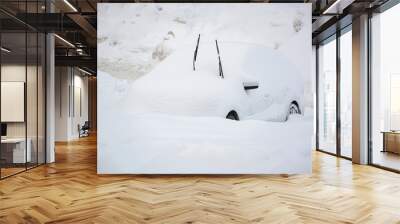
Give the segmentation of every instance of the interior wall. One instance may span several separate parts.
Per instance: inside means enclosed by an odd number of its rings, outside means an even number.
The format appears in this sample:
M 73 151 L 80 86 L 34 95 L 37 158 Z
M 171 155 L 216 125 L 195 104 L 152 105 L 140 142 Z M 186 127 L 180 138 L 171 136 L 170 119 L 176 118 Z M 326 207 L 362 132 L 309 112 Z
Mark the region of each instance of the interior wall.
M 25 65 L 11 64 L 6 64 L 1 67 L 2 71 L 1 72 L 2 76 L 1 80 L 2 82 L 15 81 L 25 82 L 26 69 Z M 36 66 L 29 66 L 28 64 L 27 71 L 28 84 L 27 91 L 27 107 L 31 110 L 36 112 L 38 105 L 39 107 L 44 106 L 36 104 L 37 98 L 36 88 L 37 82 L 36 78 L 32 77 L 33 73 L 36 77 Z M 7 137 L 25 137 L 25 122 L 7 122 Z M 37 113 L 27 113 L 27 122 L 36 122 L 37 118 Z M 36 124 L 28 124 L 28 133 L 36 133 Z M 41 100 L 39 103 L 43 103 Z
M 89 105 L 88 109 L 89 115 L 90 129 L 92 132 L 96 132 L 97 130 L 97 78 L 95 77 L 90 77 L 88 80 L 88 93 Z
M 79 137 L 78 125 L 82 126 L 88 119 L 88 80 L 87 76 L 82 76 L 82 73 L 77 73 L 78 70 L 74 69 L 74 76 L 72 92 L 73 96 L 72 97 L 73 100 L 72 105 L 73 106 L 72 111 L 71 128 L 72 126 L 71 133 L 73 139 Z
M 69 106 L 68 102 L 69 98 L 68 94 L 69 90 L 70 77 L 69 76 L 68 67 L 56 67 L 55 70 L 56 75 L 55 76 L 55 126 L 56 124 L 55 131 L 55 141 L 66 141 L 68 138 L 68 127 L 67 118 L 69 114 L 68 108 Z
M 77 69 L 72 67 L 56 67 L 55 88 L 55 141 L 67 141 L 79 138 L 78 125 L 82 126 L 86 120 L 88 122 L 88 77 Z

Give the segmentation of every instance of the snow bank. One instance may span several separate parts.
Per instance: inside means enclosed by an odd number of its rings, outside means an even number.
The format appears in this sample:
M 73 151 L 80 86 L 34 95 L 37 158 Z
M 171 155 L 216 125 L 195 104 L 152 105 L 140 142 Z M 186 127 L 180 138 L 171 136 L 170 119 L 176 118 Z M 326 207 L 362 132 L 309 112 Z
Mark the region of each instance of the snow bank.
M 294 116 L 287 122 L 267 122 L 251 120 L 247 121 L 234 121 L 221 118 L 209 117 L 196 117 L 174 116 L 162 114 L 144 114 L 142 115 L 130 115 L 114 121 L 114 129 L 100 129 L 99 136 L 101 153 L 99 155 L 98 172 L 102 174 L 107 173 L 121 173 L 144 174 L 158 173 L 169 174 L 211 174 L 276 173 L 306 173 L 311 171 L 311 136 L 312 124 L 311 120 L 305 120 L 300 117 Z M 114 134 L 117 129 L 119 134 Z

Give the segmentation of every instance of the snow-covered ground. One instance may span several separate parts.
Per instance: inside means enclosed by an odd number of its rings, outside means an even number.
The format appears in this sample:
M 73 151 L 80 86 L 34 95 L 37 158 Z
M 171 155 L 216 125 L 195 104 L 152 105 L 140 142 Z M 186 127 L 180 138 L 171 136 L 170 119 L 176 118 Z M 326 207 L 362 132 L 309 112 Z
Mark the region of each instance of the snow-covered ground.
M 98 156 L 99 164 L 98 173 L 161 174 L 224 174 L 306 173 L 311 172 L 311 150 L 312 116 L 305 117 L 294 115 L 286 122 L 267 122 L 255 120 L 236 121 L 213 117 L 190 117 L 148 113 L 146 114 L 129 116 L 115 120 L 113 129 L 100 129 L 99 136 L 101 151 Z M 106 138 L 107 134 L 114 138 Z
M 125 173 L 144 174 L 159 173 L 166 174 L 191 173 L 212 174 L 267 173 L 303 173 L 310 172 L 311 166 L 311 146 L 313 114 L 312 109 L 306 108 L 303 115 L 292 115 L 287 122 L 267 122 L 261 114 L 255 118 L 249 117 L 244 120 L 238 121 L 228 120 L 222 117 L 209 116 L 205 115 L 172 115 L 175 113 L 161 113 L 157 111 L 146 111 L 135 108 L 147 100 L 151 103 L 162 104 L 158 106 L 185 111 L 185 102 L 175 101 L 168 97 L 168 91 L 160 95 L 161 99 L 153 98 L 147 98 L 139 99 L 130 94 L 136 85 L 125 81 L 116 80 L 106 73 L 99 72 L 99 77 L 103 81 L 98 83 L 98 89 L 101 99 L 98 106 L 103 108 L 97 112 L 99 119 L 98 124 L 98 173 Z M 188 90 L 187 100 L 194 99 Z M 192 107 L 186 111 L 196 111 Z

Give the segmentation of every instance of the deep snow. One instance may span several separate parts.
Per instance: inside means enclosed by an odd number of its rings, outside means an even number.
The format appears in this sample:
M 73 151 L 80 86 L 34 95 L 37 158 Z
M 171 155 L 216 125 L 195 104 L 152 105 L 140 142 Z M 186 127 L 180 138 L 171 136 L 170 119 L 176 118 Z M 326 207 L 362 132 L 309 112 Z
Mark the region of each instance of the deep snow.
M 134 95 L 130 95 L 133 83 L 116 80 L 106 73 L 99 71 L 98 76 L 101 80 L 98 84 L 98 89 L 101 99 L 97 105 L 103 109 L 98 111 L 98 149 L 98 173 L 133 173 L 137 174 L 146 173 L 163 173 L 167 174 L 178 173 L 290 173 L 301 173 L 310 172 L 311 160 L 312 112 L 308 111 L 305 115 L 292 116 L 287 122 L 270 122 L 262 121 L 266 114 L 258 114 L 256 120 L 252 120 L 234 121 L 219 117 L 202 114 L 187 116 L 183 115 L 179 116 L 153 111 L 138 110 L 135 106 L 144 103 L 160 105 L 185 112 L 185 102 L 179 101 L 172 101 L 168 96 L 169 92 L 157 87 L 153 90 L 159 90 L 161 99 L 151 98 L 144 98 L 140 100 L 140 104 L 134 103 Z M 187 87 L 186 99 L 190 100 L 196 98 L 189 92 L 197 86 L 194 84 Z M 146 89 L 150 86 L 139 85 Z M 218 79 L 223 83 L 227 80 Z M 165 102 L 162 97 L 167 97 Z M 115 96 L 116 92 L 121 94 Z
M 204 4 L 99 4 L 98 45 L 98 173 L 222 173 L 302 173 L 311 171 L 311 154 L 312 116 L 292 116 L 288 122 L 271 122 L 270 120 L 284 120 L 287 109 L 284 104 L 291 95 L 306 92 L 308 106 L 312 106 L 310 71 L 311 46 L 297 43 L 311 43 L 311 17 L 309 7 L 302 4 L 228 4 L 214 4 L 212 8 Z M 218 77 L 217 55 L 212 44 L 215 39 L 219 40 L 225 79 Z M 190 70 L 198 33 L 202 34 L 196 72 Z M 226 112 L 233 109 L 240 111 L 241 121 L 225 120 Z M 243 91 L 243 82 L 259 82 L 259 89 Z
M 112 129 L 101 128 L 99 132 L 100 148 L 98 169 L 99 173 L 168 174 L 223 174 L 268 173 L 311 173 L 311 136 L 312 126 L 311 117 L 306 118 L 295 115 L 290 118 L 288 122 L 268 122 L 252 120 L 242 121 L 236 121 L 213 117 L 190 117 L 148 113 L 140 115 L 127 116 L 114 120 Z M 110 135 L 114 138 L 105 137 Z

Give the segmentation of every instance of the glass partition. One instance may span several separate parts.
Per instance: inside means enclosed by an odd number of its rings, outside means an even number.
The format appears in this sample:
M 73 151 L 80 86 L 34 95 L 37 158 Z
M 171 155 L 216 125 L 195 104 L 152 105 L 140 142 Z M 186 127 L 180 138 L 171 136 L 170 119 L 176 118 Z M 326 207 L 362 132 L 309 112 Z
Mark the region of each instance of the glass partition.
M 340 150 L 341 156 L 352 158 L 352 37 L 351 26 L 344 30 L 340 37 L 340 123 L 340 133 L 341 145 Z
M 400 43 L 400 27 L 397 25 L 400 20 L 400 3 L 384 12 L 373 16 L 371 20 L 372 48 L 372 54 L 371 93 L 371 109 L 370 113 L 372 124 L 370 128 L 372 144 L 370 155 L 371 162 L 376 165 L 400 171 L 400 65 L 399 61 Z
M 0 90 L 1 95 L 0 100 L 1 141 L 0 148 L 0 179 L 4 178 L 37 166 L 45 162 L 45 65 L 46 54 L 45 49 L 46 40 L 44 34 L 32 27 L 17 20 L 11 16 L 0 12 L 0 45 L 1 49 L 0 66 Z M 44 1 L 10 1 L 6 2 L 1 2 L 0 6 L 15 8 L 17 13 L 39 13 L 43 12 Z
M 318 52 L 318 100 L 318 115 L 319 113 L 318 122 L 318 146 L 320 150 L 336 154 L 336 84 L 336 38 L 335 36 L 326 42 L 319 45 Z
M 38 95 L 37 81 L 38 77 L 38 54 L 37 56 L 38 51 L 37 47 L 38 37 L 37 33 L 29 31 L 27 34 L 27 72 L 26 77 L 27 79 L 26 83 L 27 95 L 26 102 L 27 124 L 27 147 L 28 153 L 30 150 L 30 159 L 27 164 L 28 169 L 37 165 L 38 155 L 37 151 L 38 147 L 37 135 L 38 129 L 37 119 L 38 115 L 37 111 L 38 109 L 37 105 L 38 105 L 37 99 Z
M 318 113 L 317 121 L 318 127 L 318 149 L 325 152 L 346 158 L 351 159 L 352 155 L 352 26 L 349 25 L 321 43 L 318 48 L 318 107 L 317 105 Z
M 2 48 L 1 57 L 1 104 L 0 108 L 1 114 L 1 130 L 2 128 L 0 151 L 1 149 L 1 174 L 3 178 L 25 170 L 26 168 L 26 163 L 31 161 L 31 151 L 26 151 L 26 104 L 26 77 L 27 71 L 26 60 L 27 56 L 26 47 L 26 32 L 16 32 L 12 33 L 1 33 L 1 44 Z

